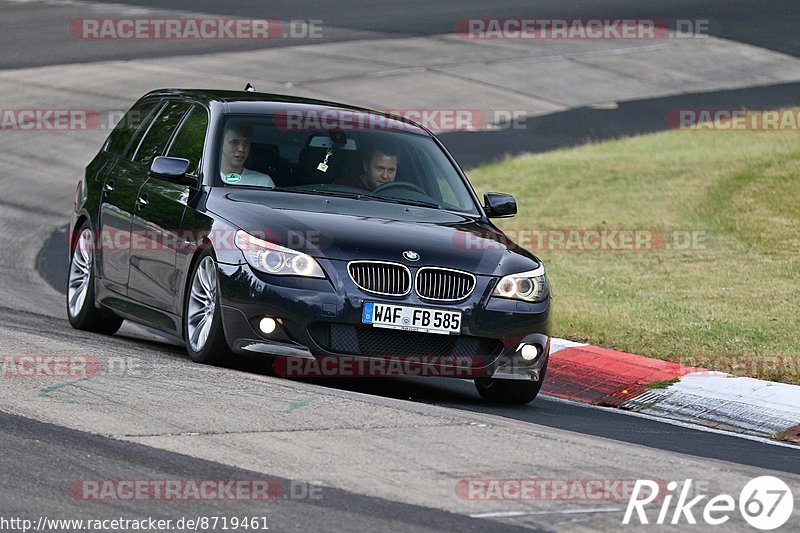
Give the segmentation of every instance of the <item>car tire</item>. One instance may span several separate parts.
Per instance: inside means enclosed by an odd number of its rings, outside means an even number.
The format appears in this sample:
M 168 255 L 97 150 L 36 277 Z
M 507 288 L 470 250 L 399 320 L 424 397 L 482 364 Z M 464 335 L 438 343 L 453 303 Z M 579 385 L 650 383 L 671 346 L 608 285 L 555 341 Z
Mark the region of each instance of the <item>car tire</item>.
M 220 365 L 230 362 L 232 355 L 226 341 L 222 324 L 222 317 L 218 286 L 218 270 L 213 255 L 205 250 L 198 257 L 191 272 L 184 302 L 183 334 L 187 351 L 192 361 L 205 364 Z
M 94 262 L 95 250 L 93 232 L 88 222 L 84 222 L 76 233 L 70 248 L 70 257 L 66 298 L 66 308 L 68 319 L 72 327 L 76 329 L 105 334 L 114 334 L 121 326 L 123 319 L 116 316 L 110 312 L 97 307 L 95 299 L 95 281 Z

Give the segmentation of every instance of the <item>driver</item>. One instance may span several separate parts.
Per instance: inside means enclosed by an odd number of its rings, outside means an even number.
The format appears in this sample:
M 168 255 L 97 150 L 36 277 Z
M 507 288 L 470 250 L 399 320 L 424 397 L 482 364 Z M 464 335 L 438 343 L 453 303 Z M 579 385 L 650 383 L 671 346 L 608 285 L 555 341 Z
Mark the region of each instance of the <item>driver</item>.
M 334 184 L 360 188 L 371 191 L 383 185 L 393 182 L 396 176 L 398 164 L 398 158 L 395 151 L 387 147 L 376 148 L 367 153 L 367 157 L 363 160 L 363 170 L 361 174 L 354 175 L 336 181 Z

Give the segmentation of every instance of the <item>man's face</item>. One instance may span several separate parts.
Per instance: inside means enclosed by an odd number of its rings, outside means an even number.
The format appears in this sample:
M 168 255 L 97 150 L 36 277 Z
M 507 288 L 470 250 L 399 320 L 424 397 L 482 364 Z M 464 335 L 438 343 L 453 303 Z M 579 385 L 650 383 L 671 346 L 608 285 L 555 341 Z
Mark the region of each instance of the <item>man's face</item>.
M 379 152 L 375 152 L 372 157 L 369 163 L 365 163 L 366 184 L 373 190 L 381 185 L 394 182 L 397 170 L 397 157 L 384 154 Z
M 233 130 L 230 130 L 225 133 L 223 141 L 223 168 L 227 168 L 231 171 L 235 171 L 242 172 L 244 163 L 249 155 L 250 149 L 251 139 Z

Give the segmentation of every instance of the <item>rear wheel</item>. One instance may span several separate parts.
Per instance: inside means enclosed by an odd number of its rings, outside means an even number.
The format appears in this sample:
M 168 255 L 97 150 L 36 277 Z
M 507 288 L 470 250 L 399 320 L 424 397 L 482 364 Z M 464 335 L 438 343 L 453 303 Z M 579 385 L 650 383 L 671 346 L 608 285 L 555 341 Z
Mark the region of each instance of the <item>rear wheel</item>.
M 68 279 L 66 302 L 68 319 L 73 328 L 83 330 L 107 334 L 114 334 L 120 327 L 123 320 L 109 312 L 96 307 L 94 284 L 95 279 L 94 270 L 94 244 L 93 233 L 87 221 L 77 231 L 78 237 L 72 243 Z
M 544 376 L 542 375 L 539 381 L 483 378 L 475 380 L 475 386 L 478 392 L 483 399 L 495 403 L 518 404 L 527 404 L 534 400 L 540 391 Z
M 216 262 L 210 253 L 204 252 L 195 263 L 186 297 L 184 308 L 184 335 L 187 351 L 192 360 L 199 363 L 220 365 L 230 360 L 231 354 L 226 342 L 222 325 L 221 308 L 219 304 L 219 297 Z

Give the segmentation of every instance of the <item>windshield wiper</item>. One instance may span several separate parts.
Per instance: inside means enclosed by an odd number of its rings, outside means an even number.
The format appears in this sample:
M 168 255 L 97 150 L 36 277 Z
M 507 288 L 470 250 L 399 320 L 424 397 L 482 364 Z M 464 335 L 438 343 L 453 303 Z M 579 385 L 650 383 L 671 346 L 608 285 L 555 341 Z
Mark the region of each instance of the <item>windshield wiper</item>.
M 440 209 L 441 205 L 435 203 L 422 200 L 416 200 L 387 196 L 383 196 L 367 194 L 363 194 L 362 197 L 386 202 L 393 203 L 423 207 L 435 208 Z
M 328 190 L 312 189 L 282 188 L 277 187 L 270 190 L 274 190 L 282 192 L 287 192 L 313 195 L 336 196 L 351 198 L 359 198 L 362 194 L 345 191 L 338 191 Z
M 273 190 L 306 194 L 343 197 L 343 198 L 362 199 L 376 200 L 384 202 L 440 209 L 442 205 L 432 202 L 428 202 L 421 200 L 415 200 L 395 197 L 375 195 L 367 192 L 359 193 L 347 191 L 326 190 L 318 189 L 308 189 L 280 188 L 276 187 Z

